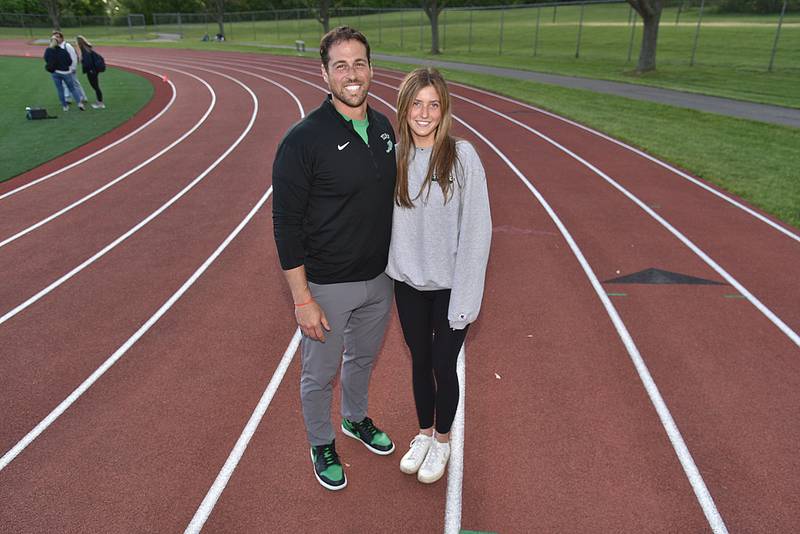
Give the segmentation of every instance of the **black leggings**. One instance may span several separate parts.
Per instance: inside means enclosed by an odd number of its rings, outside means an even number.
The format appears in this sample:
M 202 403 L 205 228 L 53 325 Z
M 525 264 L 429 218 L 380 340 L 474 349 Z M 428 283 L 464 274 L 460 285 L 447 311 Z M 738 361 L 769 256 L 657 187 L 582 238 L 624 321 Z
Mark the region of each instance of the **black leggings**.
M 413 391 L 420 429 L 426 429 L 435 425 L 436 433 L 443 434 L 450 432 L 458 404 L 459 387 L 456 369 L 457 358 L 468 329 L 456 330 L 450 328 L 447 315 L 451 290 L 419 291 L 404 283 L 395 281 L 396 303 L 405 341 L 411 351 Z
M 87 73 L 87 76 L 90 84 L 96 93 L 96 97 L 98 102 L 103 102 L 103 97 L 102 92 L 99 85 L 99 73 L 92 71 Z

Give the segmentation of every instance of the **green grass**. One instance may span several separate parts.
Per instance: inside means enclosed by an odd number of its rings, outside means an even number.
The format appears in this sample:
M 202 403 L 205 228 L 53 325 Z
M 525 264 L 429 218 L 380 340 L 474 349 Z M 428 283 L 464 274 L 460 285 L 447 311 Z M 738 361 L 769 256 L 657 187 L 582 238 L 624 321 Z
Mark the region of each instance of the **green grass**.
M 4 94 L 4 104 L 0 109 L 0 123 L 3 127 L 0 131 L 0 181 L 6 180 L 84 144 L 127 121 L 151 99 L 153 92 L 152 85 L 146 79 L 122 70 L 110 68 L 100 76 L 100 83 L 108 109 L 79 112 L 74 106 L 68 113 L 63 113 L 50 75 L 43 68 L 43 59 L 0 57 L 0 71 L 4 72 L 0 80 L 0 94 Z M 58 119 L 33 121 L 25 120 L 25 106 L 45 107 L 50 115 L 56 115 Z M 90 102 L 94 101 L 94 93 L 85 76 L 79 73 L 79 78 Z

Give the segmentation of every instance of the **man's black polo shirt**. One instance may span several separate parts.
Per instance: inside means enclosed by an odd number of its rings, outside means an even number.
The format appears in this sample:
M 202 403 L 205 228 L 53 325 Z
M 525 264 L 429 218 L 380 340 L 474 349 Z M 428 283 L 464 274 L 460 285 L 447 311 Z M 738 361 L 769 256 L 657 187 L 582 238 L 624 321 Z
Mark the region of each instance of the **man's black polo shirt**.
M 369 280 L 383 272 L 387 264 L 390 239 L 396 171 L 394 132 L 387 117 L 367 107 L 369 145 L 356 133 L 351 123 L 343 118 L 333 105 L 330 95 L 323 104 L 290 129 L 279 145 L 273 167 L 273 218 L 275 239 L 282 268 L 286 271 L 304 264 L 308 281 L 321 284 Z

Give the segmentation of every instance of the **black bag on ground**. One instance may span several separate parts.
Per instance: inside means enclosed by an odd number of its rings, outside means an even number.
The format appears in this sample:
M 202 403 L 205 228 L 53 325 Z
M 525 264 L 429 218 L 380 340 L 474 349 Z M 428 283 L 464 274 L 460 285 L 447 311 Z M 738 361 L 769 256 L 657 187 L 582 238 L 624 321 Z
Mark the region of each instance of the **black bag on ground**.
M 48 114 L 46 108 L 36 108 L 26 107 L 26 119 L 31 120 L 48 119 Z

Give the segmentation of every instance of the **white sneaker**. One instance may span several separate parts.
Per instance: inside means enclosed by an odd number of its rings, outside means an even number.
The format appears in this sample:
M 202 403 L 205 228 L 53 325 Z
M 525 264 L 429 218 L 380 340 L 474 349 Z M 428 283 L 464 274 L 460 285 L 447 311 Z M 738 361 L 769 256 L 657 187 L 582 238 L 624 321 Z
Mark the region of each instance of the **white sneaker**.
M 400 468 L 403 473 L 409 474 L 413 474 L 417 473 L 424 460 L 434 438 L 423 434 L 419 434 L 414 437 L 410 443 L 410 449 L 402 458 L 400 464 Z
M 91 106 L 94 109 L 105 109 L 105 106 L 103 102 L 94 102 L 96 103 L 92 103 Z
M 418 481 L 430 484 L 440 479 L 444 474 L 445 470 L 450 454 L 450 448 L 449 443 L 440 443 L 434 439 L 428 451 L 424 461 L 418 472 Z
M 69 107 L 68 105 L 64 105 L 63 107 L 62 105 L 62 111 L 64 112 L 68 112 L 70 108 Z

